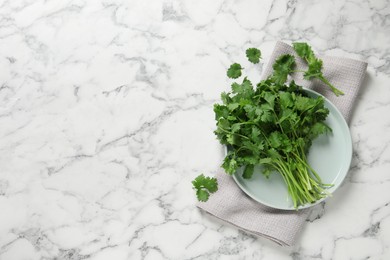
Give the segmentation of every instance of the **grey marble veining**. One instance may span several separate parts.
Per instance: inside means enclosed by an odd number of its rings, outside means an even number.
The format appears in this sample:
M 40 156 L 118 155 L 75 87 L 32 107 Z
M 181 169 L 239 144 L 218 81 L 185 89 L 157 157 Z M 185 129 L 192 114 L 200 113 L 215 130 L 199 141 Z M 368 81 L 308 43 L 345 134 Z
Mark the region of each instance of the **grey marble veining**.
M 131 1 L 61 1 L 0 0 L 0 260 L 45 259 L 281 259 L 390 259 L 390 118 L 388 114 L 390 103 L 390 1 L 288 1 L 284 0 L 248 1 L 135 0 Z M 195 198 L 190 181 L 201 172 L 211 175 L 217 172 L 224 153 L 213 134 L 214 124 L 212 104 L 219 100 L 219 93 L 230 88 L 224 72 L 233 61 L 244 61 L 244 49 L 254 46 L 261 49 L 265 63 L 277 40 L 292 41 L 307 41 L 321 54 L 343 56 L 368 61 L 369 67 L 365 84 L 359 96 L 351 122 L 354 150 L 352 166 L 346 181 L 333 197 L 311 214 L 296 246 L 288 248 L 282 248 L 266 240 L 252 236 L 201 213 L 194 207 Z M 258 80 L 262 71 L 262 65 L 248 70 L 252 80 Z

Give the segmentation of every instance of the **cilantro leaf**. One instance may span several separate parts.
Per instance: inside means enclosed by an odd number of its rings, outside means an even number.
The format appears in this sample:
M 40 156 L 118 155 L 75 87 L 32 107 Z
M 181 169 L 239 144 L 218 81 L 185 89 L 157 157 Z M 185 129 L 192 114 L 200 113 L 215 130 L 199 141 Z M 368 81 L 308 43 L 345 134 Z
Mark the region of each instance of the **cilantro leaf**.
M 222 167 L 229 175 L 232 175 L 239 167 L 239 166 L 235 158 L 233 158 L 231 154 L 228 154 L 225 158 L 223 162 Z
M 317 122 L 317 123 L 313 125 L 313 126 L 310 130 L 310 134 L 311 134 L 313 139 L 318 136 L 326 133 L 331 132 L 331 128 L 322 122 Z
M 322 61 L 318 59 L 314 58 L 311 62 L 309 68 L 308 66 L 308 70 L 304 73 L 304 79 L 310 80 L 310 79 L 314 78 L 318 78 L 322 76 L 322 71 L 321 73 L 322 65 Z
M 301 111 L 307 110 L 309 107 L 309 105 L 310 99 L 306 97 L 302 96 L 298 96 L 296 99 L 295 106 L 296 110 Z
M 230 113 L 229 108 L 226 106 L 218 104 L 214 104 L 214 108 L 215 118 L 217 120 L 221 118 L 225 118 L 229 117 Z
M 295 42 L 294 44 L 293 42 L 293 47 L 295 51 L 298 55 L 300 57 L 303 59 L 308 60 L 314 57 L 314 54 L 310 46 L 306 43 L 299 42 Z
M 208 200 L 210 193 L 215 193 L 218 189 L 218 184 L 216 178 L 206 177 L 202 174 L 198 176 L 192 181 L 193 186 L 196 191 L 196 193 L 198 200 L 204 202 Z
M 221 99 L 223 102 L 223 104 L 228 104 L 231 100 L 231 99 L 228 93 L 224 92 L 222 92 L 221 95 Z
M 271 78 L 276 84 L 284 84 L 287 80 L 288 75 L 292 72 L 295 65 L 295 57 L 289 54 L 286 54 L 281 56 L 277 59 L 273 65 L 273 70 L 274 70 L 272 75 Z
M 240 106 L 239 105 L 238 103 L 231 103 L 227 105 L 227 106 L 229 110 L 229 111 L 233 111 Z
M 241 124 L 240 123 L 236 123 L 232 125 L 231 130 L 233 133 L 238 132 L 240 130 L 241 126 Z
M 269 141 L 272 148 L 277 148 L 282 145 L 281 139 L 281 135 L 280 133 L 275 131 L 274 133 L 273 131 L 269 137 Z
M 209 198 L 209 194 L 206 190 L 200 189 L 196 191 L 196 193 L 198 200 L 202 202 L 206 202 Z
M 254 166 L 253 164 L 250 164 L 246 165 L 246 166 L 243 172 L 243 175 L 242 175 L 244 179 L 250 179 L 252 176 L 254 172 Z
M 232 64 L 229 68 L 227 72 L 227 76 L 230 78 L 234 79 L 239 78 L 242 74 L 241 69 L 242 71 L 242 68 L 240 64 L 236 63 Z
M 294 105 L 293 100 L 291 93 L 287 92 L 284 92 L 280 93 L 280 103 L 283 108 L 293 107 L 292 106 Z
M 259 62 L 261 58 L 261 51 L 259 49 L 255 48 L 248 48 L 246 51 L 246 56 L 250 62 L 254 63 L 255 64 L 259 63 Z

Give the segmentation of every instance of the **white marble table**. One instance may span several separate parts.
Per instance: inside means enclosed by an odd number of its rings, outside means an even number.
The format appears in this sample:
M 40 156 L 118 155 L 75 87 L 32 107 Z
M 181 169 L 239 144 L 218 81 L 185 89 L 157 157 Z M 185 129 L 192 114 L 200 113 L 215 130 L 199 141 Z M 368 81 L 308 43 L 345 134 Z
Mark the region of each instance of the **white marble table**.
M 0 1 L 0 260 L 59 259 L 279 259 L 390 259 L 390 2 L 385 0 L 353 1 L 220 1 L 139 0 L 125 1 L 49 1 Z M 190 181 L 201 172 L 211 175 L 218 171 L 224 153 L 213 135 L 214 123 L 212 104 L 218 101 L 220 92 L 230 88 L 224 71 L 232 62 L 244 59 L 243 53 L 246 48 L 254 46 L 260 48 L 266 62 L 277 40 L 309 42 L 318 53 L 361 59 L 369 63 L 366 80 L 357 102 L 351 125 L 354 147 L 352 168 L 344 185 L 326 204 L 323 209 L 311 216 L 295 246 L 285 249 L 265 240 L 239 231 L 198 211 Z M 250 71 L 253 80 L 259 79 L 261 70 Z

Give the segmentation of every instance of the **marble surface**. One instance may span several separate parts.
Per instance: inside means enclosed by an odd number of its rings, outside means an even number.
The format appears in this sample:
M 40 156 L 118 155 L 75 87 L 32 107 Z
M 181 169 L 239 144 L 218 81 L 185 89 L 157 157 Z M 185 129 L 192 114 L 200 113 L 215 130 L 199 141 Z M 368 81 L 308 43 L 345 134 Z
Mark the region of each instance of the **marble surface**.
M 318 1 L 269 0 L 261 1 L 183 0 L 82 1 L 2 0 L 0 4 L 0 260 L 66 259 L 280 259 L 390 259 L 390 88 L 390 2 L 382 0 Z M 211 175 L 218 171 L 224 152 L 213 135 L 214 123 L 212 104 L 218 101 L 220 92 L 230 88 L 224 72 L 233 61 L 243 61 L 245 48 L 255 46 L 260 48 L 266 62 L 277 40 L 309 42 L 318 53 L 361 59 L 369 63 L 366 80 L 357 102 L 351 124 L 354 152 L 352 166 L 345 184 L 324 206 L 312 214 L 295 246 L 284 248 L 264 239 L 252 236 L 201 213 L 195 206 L 195 198 L 190 181 L 201 172 Z M 249 70 L 252 80 L 260 79 L 261 66 Z

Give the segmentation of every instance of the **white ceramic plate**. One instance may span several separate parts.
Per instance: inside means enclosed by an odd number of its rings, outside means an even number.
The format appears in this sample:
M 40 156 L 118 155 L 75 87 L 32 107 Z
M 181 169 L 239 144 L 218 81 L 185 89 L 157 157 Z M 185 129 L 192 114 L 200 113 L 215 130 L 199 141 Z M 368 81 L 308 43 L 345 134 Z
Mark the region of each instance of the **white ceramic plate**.
M 326 106 L 330 112 L 325 122 L 333 129 L 332 133 L 318 137 L 313 142 L 308 155 L 308 162 L 319 175 L 324 183 L 334 185 L 327 190 L 332 193 L 340 186 L 347 174 L 349 169 L 352 157 L 352 141 L 348 126 L 344 118 L 337 108 L 328 100 L 324 97 Z M 233 174 L 233 178 L 241 189 L 248 195 L 255 200 L 269 207 L 286 210 L 295 210 L 291 199 L 288 193 L 287 187 L 280 174 L 273 172 L 267 180 L 261 172 L 262 166 L 257 166 L 251 179 L 244 179 L 242 176 L 242 168 Z M 317 204 L 327 198 L 325 198 L 310 204 L 301 205 L 298 209 L 308 208 Z M 316 92 L 305 89 L 310 96 L 322 96 Z

